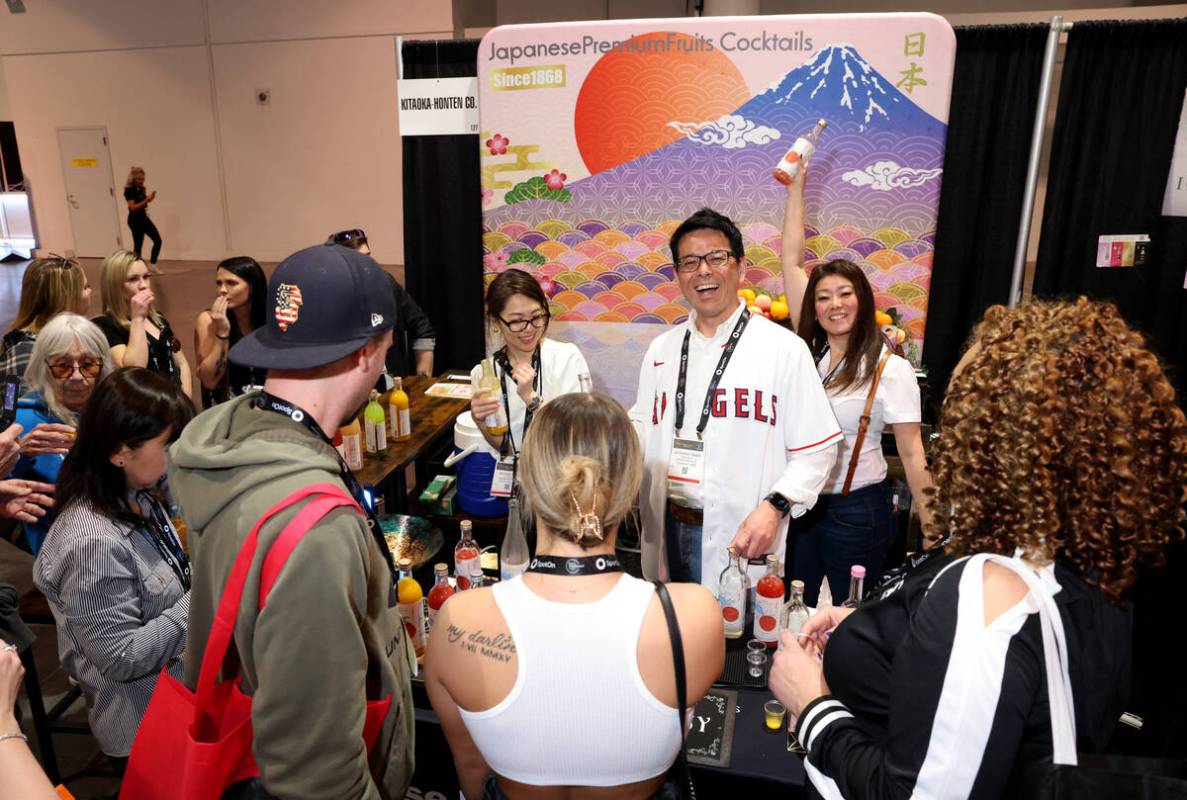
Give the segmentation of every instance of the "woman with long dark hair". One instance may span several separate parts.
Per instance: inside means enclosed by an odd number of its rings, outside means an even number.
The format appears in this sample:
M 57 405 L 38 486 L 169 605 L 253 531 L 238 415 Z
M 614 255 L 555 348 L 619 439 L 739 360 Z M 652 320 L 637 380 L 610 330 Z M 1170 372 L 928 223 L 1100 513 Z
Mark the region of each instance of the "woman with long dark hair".
M 197 374 L 202 386 L 202 407 L 208 407 L 244 393 L 251 386 L 262 386 L 266 375 L 263 370 L 255 370 L 230 363 L 228 356 L 231 347 L 242 338 L 266 323 L 267 280 L 258 262 L 248 256 L 238 256 L 221 261 L 216 270 L 215 280 L 217 295 L 210 309 L 200 312 L 195 323 L 195 350 L 198 359 Z
M 175 383 L 144 368 L 125 368 L 101 380 L 79 421 L 78 436 L 58 475 L 56 495 L 60 510 L 34 565 L 34 581 L 49 602 L 57 624 L 61 664 L 86 693 L 91 729 L 104 753 L 118 760 L 126 758 L 162 667 L 170 665 L 181 678 L 180 655 L 185 648 L 190 578 L 189 562 L 158 487 L 167 467 L 166 450 L 193 416 L 193 407 Z
M 471 413 L 491 447 L 513 456 L 521 448 L 532 416 L 541 404 L 560 395 L 582 390 L 581 379 L 589 376 L 589 368 L 576 344 L 559 342 L 546 336 L 551 318 L 548 299 L 537 280 L 525 271 L 513 268 L 499 274 L 486 289 L 487 317 L 502 346 L 495 350 L 494 357 L 496 372 L 503 386 L 502 394 L 476 393 L 471 402 Z M 491 435 L 480 422 L 496 412 L 500 406 L 504 406 L 510 425 L 509 434 Z M 472 378 L 481 377 L 481 364 L 472 369 Z
M 886 463 L 881 444 L 883 429 L 889 424 L 905 469 L 908 485 L 926 531 L 929 519 L 923 491 L 931 484 L 920 432 L 921 404 L 917 379 L 909 362 L 889 350 L 875 319 L 874 292 L 862 268 L 842 258 L 825 263 L 806 276 L 803 261 L 803 170 L 789 187 L 784 219 L 782 263 L 783 278 L 793 325 L 808 345 L 845 438 L 818 502 L 809 512 L 791 524 L 794 537 L 793 575 L 805 582 L 805 603 L 815 606 L 822 579 L 827 577 L 831 595 L 839 600 L 847 595 L 852 565 L 865 567 L 866 586 L 877 582 L 895 527 Z

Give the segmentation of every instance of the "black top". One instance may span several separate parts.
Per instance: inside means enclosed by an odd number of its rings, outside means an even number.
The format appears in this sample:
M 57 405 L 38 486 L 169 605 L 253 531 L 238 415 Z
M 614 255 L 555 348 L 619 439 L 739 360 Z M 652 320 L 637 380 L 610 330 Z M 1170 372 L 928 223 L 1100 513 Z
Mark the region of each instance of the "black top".
M 145 201 L 146 195 L 146 189 L 142 186 L 126 186 L 124 190 L 124 199 L 138 203 Z M 129 209 L 128 215 L 129 219 L 142 219 L 147 218 L 147 205 L 137 210 L 133 210 Z
M 146 331 L 148 347 L 148 357 L 147 368 L 170 379 L 177 384 L 181 384 L 181 375 L 174 359 L 174 353 L 181 351 L 181 343 L 174 335 L 166 319 L 161 315 L 160 336 L 156 338 Z M 122 327 L 111 316 L 103 315 L 91 320 L 104 334 L 110 347 L 120 345 L 127 346 L 129 342 L 129 329 Z
M 221 382 L 215 389 L 202 388 L 202 402 L 205 409 L 234 397 L 244 394 L 248 387 L 263 386 L 267 374 L 266 370 L 250 368 L 228 360 L 228 364 Z M 244 337 L 234 313 L 228 313 L 230 328 L 228 350 Z
M 428 317 L 406 290 L 389 274 L 396 304 L 396 322 L 393 331 L 393 342 L 386 355 L 386 365 L 389 374 L 393 376 L 405 376 L 415 374 L 415 364 L 411 350 L 412 342 L 423 339 L 436 339 L 435 331 Z
M 991 642 L 956 639 L 958 606 L 973 601 L 959 592 L 964 563 L 958 563 L 932 582 L 953 559 L 942 555 L 925 563 L 864 604 L 835 630 L 825 651 L 824 674 L 832 694 L 814 701 L 801 712 L 797 734 L 808 749 L 811 764 L 837 783 L 843 796 L 872 798 L 909 797 L 915 790 L 927 795 L 928 784 L 954 765 L 973 774 L 969 797 L 1030 796 L 1026 788 L 1052 765 L 1052 742 L 1041 629 L 1038 614 L 1030 614 L 1016 631 L 995 634 Z M 1079 749 L 1084 752 L 1102 752 L 1113 731 L 1128 694 L 1131 669 L 1131 612 L 1108 603 L 1100 590 L 1060 563 L 1054 572 L 1062 590 L 1053 595 L 1065 629 Z M 954 693 L 940 701 L 947 681 Z M 961 736 L 951 735 L 956 717 Z

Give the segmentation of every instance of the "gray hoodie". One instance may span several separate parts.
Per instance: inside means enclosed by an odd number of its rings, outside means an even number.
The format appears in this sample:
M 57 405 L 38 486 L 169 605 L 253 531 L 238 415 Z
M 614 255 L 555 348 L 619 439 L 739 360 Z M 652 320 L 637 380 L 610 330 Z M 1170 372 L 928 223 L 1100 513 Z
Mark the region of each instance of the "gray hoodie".
M 337 508 L 321 520 L 296 547 L 272 589 L 263 612 L 258 611 L 259 574 L 265 553 L 304 501 L 280 513 L 261 528 L 258 547 L 240 606 L 233 639 L 244 690 L 253 696 L 254 753 L 265 789 L 281 798 L 403 798 L 412 775 L 414 718 L 409 681 L 408 642 L 399 618 L 388 567 L 362 516 L 354 508 Z M 253 393 L 214 407 L 195 418 L 170 451 L 169 483 L 187 526 L 193 570 L 185 680 L 194 689 L 219 598 L 242 543 L 262 514 L 297 490 L 316 483 L 342 484 L 334 448 L 288 417 L 252 407 Z M 365 702 L 390 695 L 393 703 L 369 759 L 362 738 Z

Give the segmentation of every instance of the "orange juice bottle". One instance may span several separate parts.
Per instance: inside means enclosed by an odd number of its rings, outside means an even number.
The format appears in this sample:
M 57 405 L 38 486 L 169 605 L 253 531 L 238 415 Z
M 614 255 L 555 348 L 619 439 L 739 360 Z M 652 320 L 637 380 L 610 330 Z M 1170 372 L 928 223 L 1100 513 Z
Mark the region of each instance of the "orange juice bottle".
M 400 577 L 397 586 L 397 598 L 400 615 L 417 657 L 423 656 L 425 649 L 425 625 L 424 596 L 422 588 L 412 575 L 412 561 L 407 558 L 401 558 L 398 563 Z
M 357 417 L 352 419 L 338 430 L 342 440 L 342 455 L 348 467 L 352 470 L 362 469 L 363 463 L 363 435 L 362 428 Z

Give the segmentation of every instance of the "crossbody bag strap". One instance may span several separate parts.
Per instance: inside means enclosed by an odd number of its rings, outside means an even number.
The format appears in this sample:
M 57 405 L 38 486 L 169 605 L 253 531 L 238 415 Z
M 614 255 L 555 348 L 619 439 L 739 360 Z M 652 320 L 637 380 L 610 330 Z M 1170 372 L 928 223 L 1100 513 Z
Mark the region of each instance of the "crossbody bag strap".
M 682 639 L 677 618 L 669 591 L 662 581 L 653 581 L 664 612 L 669 634 L 674 664 L 678 712 L 678 723 L 680 731 L 680 749 L 677 760 L 680 779 L 690 798 L 695 799 L 695 794 L 690 778 L 685 749 L 686 744 L 686 699 L 687 693 L 685 660 Z
M 329 511 L 343 503 L 341 489 L 333 484 L 314 484 L 293 493 L 264 513 L 255 524 L 240 549 L 223 590 L 209 634 L 196 687 L 196 733 L 217 731 L 218 721 L 210 717 L 216 685 L 232 639 L 245 585 L 258 545 L 258 533 L 263 524 L 283 510 L 311 496 L 318 496 L 298 512 L 286 527 L 282 537 L 291 530 L 304 532 L 309 529 Z
M 842 490 L 842 495 L 848 495 L 860 456 L 861 450 L 871 419 L 871 413 L 881 375 L 892 353 L 888 348 L 881 358 L 874 373 L 862 415 L 859 422 L 859 426 L 854 446 L 849 463 L 845 481 Z

